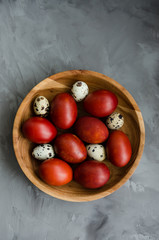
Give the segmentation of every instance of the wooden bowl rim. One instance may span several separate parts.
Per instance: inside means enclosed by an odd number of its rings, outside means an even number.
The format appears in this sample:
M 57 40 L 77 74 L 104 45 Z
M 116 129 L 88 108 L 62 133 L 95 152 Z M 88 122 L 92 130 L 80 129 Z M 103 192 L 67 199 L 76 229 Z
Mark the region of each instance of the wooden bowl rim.
M 31 89 L 30 91 L 25 97 L 19 107 L 14 120 L 13 129 L 13 145 L 15 154 L 18 162 L 23 172 L 30 181 L 37 187 L 42 191 L 49 195 L 57 198 L 62 200 L 74 202 L 84 202 L 96 200 L 105 197 L 109 195 L 121 187 L 132 175 L 137 167 L 139 163 L 144 149 L 145 139 L 145 130 L 143 118 L 140 110 L 136 102 L 132 96 L 123 86 L 113 79 L 103 74 L 94 71 L 86 70 L 70 70 L 58 73 L 57 73 L 43 80 Z M 111 188 L 102 192 L 96 193 L 95 195 L 85 196 L 69 196 L 64 194 L 62 195 L 60 191 L 58 192 L 54 192 L 48 189 L 39 181 L 31 174 L 28 168 L 23 168 L 23 161 L 19 156 L 18 151 L 19 153 L 17 141 L 19 135 L 18 132 L 17 126 L 19 126 L 19 117 L 21 110 L 27 101 L 32 92 L 32 91 L 36 90 L 37 87 L 49 79 L 57 79 L 65 77 L 69 77 L 71 75 L 82 75 L 91 75 L 104 80 L 108 82 L 113 85 L 121 91 L 122 91 L 124 95 L 128 98 L 134 108 L 135 111 L 138 119 L 140 134 L 139 146 L 137 154 L 137 156 L 129 170 L 123 178 Z

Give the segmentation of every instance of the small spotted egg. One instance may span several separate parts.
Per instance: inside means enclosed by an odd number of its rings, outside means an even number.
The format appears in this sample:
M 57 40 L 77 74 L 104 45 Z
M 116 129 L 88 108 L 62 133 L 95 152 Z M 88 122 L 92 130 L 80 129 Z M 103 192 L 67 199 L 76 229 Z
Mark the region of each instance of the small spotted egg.
M 85 82 L 79 81 L 78 81 L 74 83 L 71 90 L 73 98 L 75 99 L 75 101 L 79 102 L 83 100 L 88 94 L 89 90 L 88 86 Z
M 40 145 L 39 145 L 33 149 L 32 154 L 33 157 L 39 160 L 44 160 L 52 158 L 55 156 L 54 150 L 52 146 L 53 145 L 47 144 L 42 144 Z
M 86 146 L 87 152 L 89 157 L 93 159 L 93 160 L 102 161 L 106 158 L 106 155 L 104 146 L 99 144 L 90 144 Z
M 115 112 L 113 113 L 107 117 L 106 122 L 106 124 L 108 128 L 113 130 L 114 129 L 118 129 L 122 127 L 124 123 L 124 117 L 119 113 Z
M 33 107 L 35 114 L 40 116 L 45 117 L 49 114 L 49 101 L 43 96 L 38 96 L 35 100 L 33 106 Z

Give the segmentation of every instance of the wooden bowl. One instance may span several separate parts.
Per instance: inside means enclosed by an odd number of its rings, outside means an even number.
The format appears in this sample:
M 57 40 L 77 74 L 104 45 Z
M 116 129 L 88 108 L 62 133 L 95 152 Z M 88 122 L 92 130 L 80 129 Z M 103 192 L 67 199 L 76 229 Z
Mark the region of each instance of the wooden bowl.
M 131 177 L 140 161 L 143 151 L 145 139 L 145 130 L 142 115 L 136 102 L 127 90 L 116 81 L 102 74 L 96 72 L 84 70 L 74 70 L 70 71 L 62 72 L 49 77 L 42 81 L 31 90 L 20 105 L 15 118 L 13 130 L 13 144 L 17 160 L 22 170 L 29 180 L 42 191 L 54 197 L 64 200 L 76 202 L 90 201 L 102 198 L 112 193 L 120 187 Z M 33 100 L 39 95 L 45 96 L 50 102 L 56 94 L 70 91 L 72 84 L 79 80 L 83 81 L 87 83 L 91 92 L 98 89 L 106 89 L 115 93 L 118 98 L 118 106 L 116 110 L 123 114 L 125 121 L 125 125 L 120 129 L 129 137 L 132 147 L 132 155 L 131 160 L 125 167 L 121 168 L 116 167 L 106 160 L 106 163 L 110 170 L 110 179 L 106 185 L 99 189 L 93 190 L 85 189 L 77 183 L 73 181 L 66 185 L 58 187 L 48 185 L 41 180 L 38 175 L 38 171 L 39 161 L 33 158 L 31 155 L 32 150 L 35 145 L 22 136 L 21 128 L 24 121 L 34 115 L 32 108 Z M 78 102 L 79 116 L 86 114 L 83 109 L 82 104 Z

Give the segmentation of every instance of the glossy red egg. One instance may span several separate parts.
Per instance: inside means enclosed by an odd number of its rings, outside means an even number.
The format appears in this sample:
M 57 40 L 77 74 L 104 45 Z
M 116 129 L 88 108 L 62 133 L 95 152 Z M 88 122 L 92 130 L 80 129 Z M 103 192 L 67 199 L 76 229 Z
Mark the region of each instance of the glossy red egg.
M 70 163 L 77 163 L 81 162 L 85 160 L 87 156 L 87 152 L 86 148 L 84 144 L 76 135 L 69 133 L 65 133 L 60 135 L 55 139 L 54 145 L 54 149 L 57 155 L 64 160 Z
M 116 96 L 113 92 L 106 90 L 97 90 L 91 93 L 85 98 L 84 103 L 84 108 L 87 112 L 96 117 L 105 117 L 111 114 L 116 109 L 118 102 L 118 100 Z
M 60 93 L 59 95 L 58 93 L 52 101 L 50 111 L 50 116 L 52 121 L 58 128 L 63 129 L 67 129 L 71 127 L 74 123 L 76 119 L 77 115 L 77 106 L 75 101 L 72 96 L 68 93 Z
M 92 117 L 86 116 L 82 117 L 80 117 L 77 121 L 74 127 L 75 132 L 80 139 L 88 143 L 100 143 L 104 142 L 107 138 L 109 134 L 109 132 L 106 126 L 100 119 Z
M 99 188 L 105 185 L 109 179 L 110 175 L 110 172 L 108 168 L 105 164 L 94 160 L 89 160 L 91 161 L 86 161 L 82 163 L 75 169 L 74 176 L 75 181 L 76 181 L 84 187 L 87 188 L 94 189 Z
M 130 143 L 129 139 L 126 134 L 121 131 L 117 130 L 111 133 L 106 144 L 106 147 L 107 157 L 111 162 L 113 164 L 118 167 L 124 167 L 130 161 L 132 153 L 131 143 Z

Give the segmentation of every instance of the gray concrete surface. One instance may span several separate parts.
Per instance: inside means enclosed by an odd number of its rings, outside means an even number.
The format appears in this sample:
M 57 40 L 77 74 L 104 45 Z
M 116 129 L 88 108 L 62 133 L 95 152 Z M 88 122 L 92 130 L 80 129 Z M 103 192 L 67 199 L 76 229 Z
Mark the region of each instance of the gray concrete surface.
M 159 1 L 155 0 L 101 0 L 66 0 L 25 0 L 0 0 L 0 145 L 1 149 L 0 156 L 0 240 L 100 240 L 159 240 L 159 112 Z M 12 147 L 12 129 L 14 117 L 19 105 L 30 89 L 46 77 L 55 73 L 71 69 L 87 69 L 97 71 L 110 76 L 127 88 L 137 102 L 143 114 L 146 130 L 146 144 L 142 159 L 136 171 L 129 181 L 112 195 L 99 200 L 87 203 L 71 203 L 53 198 L 45 194 L 32 185 L 19 168 Z

